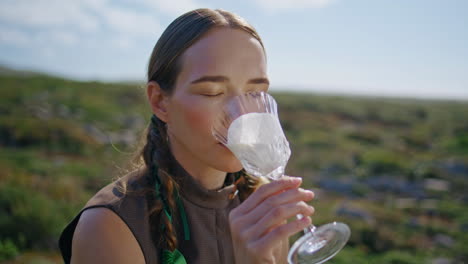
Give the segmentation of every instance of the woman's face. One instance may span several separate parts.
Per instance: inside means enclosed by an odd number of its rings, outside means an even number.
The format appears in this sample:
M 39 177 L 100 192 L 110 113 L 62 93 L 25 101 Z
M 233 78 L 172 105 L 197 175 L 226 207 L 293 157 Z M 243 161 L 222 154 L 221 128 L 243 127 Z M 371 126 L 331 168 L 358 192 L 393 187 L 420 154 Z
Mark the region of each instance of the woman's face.
M 265 55 L 261 44 L 249 34 L 241 30 L 226 28 L 219 28 L 211 30 L 193 45 L 184 52 L 181 58 L 181 71 L 177 78 L 174 91 L 168 99 L 167 112 L 168 110 L 167 128 L 171 144 L 171 148 L 179 162 L 183 161 L 226 172 L 233 172 L 243 169 L 240 163 L 231 152 L 214 138 L 211 131 L 213 122 L 228 99 L 234 96 L 251 91 L 267 91 L 269 85 Z

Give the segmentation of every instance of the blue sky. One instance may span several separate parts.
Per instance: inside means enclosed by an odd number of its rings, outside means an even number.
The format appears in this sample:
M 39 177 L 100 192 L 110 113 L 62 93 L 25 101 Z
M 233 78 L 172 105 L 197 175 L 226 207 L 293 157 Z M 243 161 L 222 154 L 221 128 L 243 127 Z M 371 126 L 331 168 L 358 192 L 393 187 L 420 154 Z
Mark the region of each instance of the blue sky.
M 238 13 L 256 27 L 265 42 L 268 56 L 269 72 L 273 90 L 295 90 L 334 93 L 468 99 L 468 1 L 461 0 L 276 0 L 227 1 L 197 0 L 0 0 L 0 63 L 18 68 L 45 71 L 77 79 L 90 80 L 143 80 L 149 56 L 154 45 L 164 28 L 176 17 L 186 11 L 199 7 L 221 8 Z

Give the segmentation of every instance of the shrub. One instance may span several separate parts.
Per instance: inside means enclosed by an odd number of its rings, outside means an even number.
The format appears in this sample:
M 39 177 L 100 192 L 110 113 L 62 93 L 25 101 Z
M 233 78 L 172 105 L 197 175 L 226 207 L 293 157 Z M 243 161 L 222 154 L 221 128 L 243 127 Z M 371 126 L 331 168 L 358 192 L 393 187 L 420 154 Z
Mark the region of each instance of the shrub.
M 4 240 L 0 240 L 0 261 L 4 261 L 10 259 L 11 259 L 19 255 L 19 251 L 15 244 L 10 240 L 8 239 Z
M 64 215 L 59 212 L 63 211 L 59 203 L 50 199 L 44 195 L 30 190 L 20 186 L 14 186 L 10 184 L 6 184 L 0 187 L 0 237 L 8 240 L 18 246 L 20 250 L 28 248 L 54 248 L 61 227 L 63 227 L 65 222 Z

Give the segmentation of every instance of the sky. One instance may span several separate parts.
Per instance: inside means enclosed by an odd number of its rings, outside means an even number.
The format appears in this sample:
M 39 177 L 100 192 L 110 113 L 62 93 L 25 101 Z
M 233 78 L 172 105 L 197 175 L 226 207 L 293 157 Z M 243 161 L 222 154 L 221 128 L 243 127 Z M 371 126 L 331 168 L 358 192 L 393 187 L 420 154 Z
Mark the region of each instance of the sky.
M 255 27 L 264 41 L 268 57 L 268 71 L 272 91 L 306 91 L 339 94 L 348 94 L 468 100 L 468 1 L 464 0 L 256 0 L 223 1 L 206 0 L 0 0 L 0 64 L 19 69 L 40 71 L 80 80 L 126 81 L 133 80 L 139 81 L 144 80 L 148 60 L 153 47 L 162 32 L 172 20 L 185 12 L 199 7 L 220 8 L 240 14 Z

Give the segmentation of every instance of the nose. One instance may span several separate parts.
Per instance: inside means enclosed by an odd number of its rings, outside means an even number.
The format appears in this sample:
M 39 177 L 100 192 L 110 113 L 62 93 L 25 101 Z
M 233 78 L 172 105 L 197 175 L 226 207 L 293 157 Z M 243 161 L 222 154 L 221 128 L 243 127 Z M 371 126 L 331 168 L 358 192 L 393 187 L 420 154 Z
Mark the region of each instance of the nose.
M 231 96 L 233 97 L 245 94 L 247 92 L 242 89 L 236 89 L 231 92 Z
M 230 102 L 233 99 L 238 96 L 246 94 L 247 92 L 242 89 L 233 89 L 229 91 L 227 95 L 224 99 L 224 103 Z

